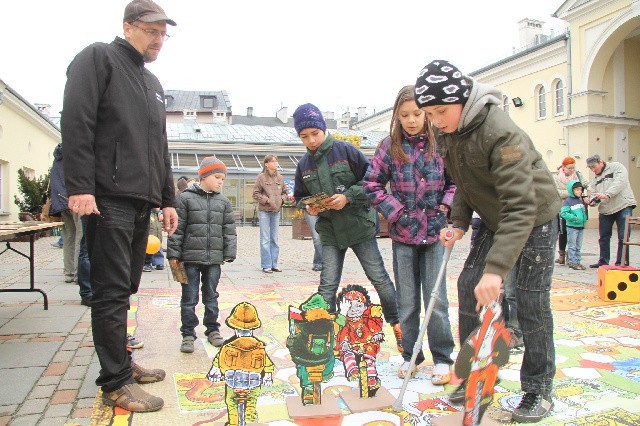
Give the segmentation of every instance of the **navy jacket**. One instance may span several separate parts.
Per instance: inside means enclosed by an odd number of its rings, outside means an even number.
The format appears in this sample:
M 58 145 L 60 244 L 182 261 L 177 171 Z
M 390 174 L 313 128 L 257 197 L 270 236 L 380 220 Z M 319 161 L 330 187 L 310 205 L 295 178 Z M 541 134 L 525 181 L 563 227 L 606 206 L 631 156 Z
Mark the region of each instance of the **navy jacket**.
M 49 214 L 53 216 L 58 216 L 63 212 L 68 210 L 68 200 L 62 197 L 68 197 L 64 181 L 63 158 L 61 144 L 58 144 L 54 150 L 53 157 L 54 155 L 54 160 L 50 174 L 50 188 L 51 206 Z

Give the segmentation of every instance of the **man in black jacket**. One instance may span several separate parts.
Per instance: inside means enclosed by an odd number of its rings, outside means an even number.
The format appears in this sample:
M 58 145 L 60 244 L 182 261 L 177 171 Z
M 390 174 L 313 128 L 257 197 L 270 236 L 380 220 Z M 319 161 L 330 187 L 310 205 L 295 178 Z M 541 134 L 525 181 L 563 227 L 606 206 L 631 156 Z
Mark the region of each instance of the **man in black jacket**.
M 111 44 L 95 43 L 82 50 L 69 65 L 61 118 L 65 179 L 69 200 L 68 206 L 75 214 L 88 215 L 86 241 L 91 260 L 92 312 L 93 337 L 101 368 L 96 384 L 102 387 L 104 403 L 136 412 L 156 411 L 163 407 L 163 400 L 144 391 L 138 384 L 164 380 L 165 372 L 159 369 L 147 370 L 132 362 L 126 347 L 127 313 L 130 295 L 137 292 L 142 272 L 148 236 L 149 216 L 152 207 L 162 207 L 164 215 L 164 229 L 171 235 L 177 227 L 174 188 L 167 143 L 164 96 L 163 88 L 157 78 L 145 68 L 145 63 L 155 61 L 167 37 L 166 26 L 177 24 L 167 17 L 162 8 L 151 0 L 134 0 L 126 6 L 123 21 L 124 39 L 117 37 Z

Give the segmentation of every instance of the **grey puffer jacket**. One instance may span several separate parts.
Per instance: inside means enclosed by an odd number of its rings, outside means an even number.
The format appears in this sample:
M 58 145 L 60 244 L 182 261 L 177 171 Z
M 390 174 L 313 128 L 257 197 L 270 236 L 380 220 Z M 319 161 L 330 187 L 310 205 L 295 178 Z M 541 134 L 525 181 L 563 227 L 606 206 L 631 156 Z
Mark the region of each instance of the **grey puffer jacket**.
M 237 238 L 236 229 L 231 202 L 223 195 L 216 192 L 207 192 L 196 184 L 180 194 L 178 202 L 177 211 L 179 217 L 178 226 L 175 232 L 168 240 L 167 257 L 179 259 L 184 262 L 210 265 L 215 264 L 223 264 L 226 259 L 235 259 L 237 252 Z

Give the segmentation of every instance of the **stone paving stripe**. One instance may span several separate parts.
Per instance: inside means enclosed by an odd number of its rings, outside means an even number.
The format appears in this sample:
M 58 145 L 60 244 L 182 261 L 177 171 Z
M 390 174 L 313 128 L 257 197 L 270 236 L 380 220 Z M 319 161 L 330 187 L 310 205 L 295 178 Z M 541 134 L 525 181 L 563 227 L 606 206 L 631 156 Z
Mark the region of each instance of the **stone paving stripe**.
M 0 353 L 0 366 L 3 368 L 14 368 L 38 366 L 47 367 L 55 353 L 61 346 L 61 342 L 34 342 L 32 343 L 19 343 L 3 344 Z
M 49 403 L 49 398 L 43 398 L 41 399 L 28 399 L 20 408 L 17 414 L 19 416 L 31 414 L 38 414 L 43 413 Z
M 30 398 L 38 399 L 41 398 L 50 398 L 54 393 L 58 385 L 36 385 L 30 394 Z
M 73 404 L 69 403 L 64 403 L 62 404 L 54 404 L 50 405 L 44 415 L 45 419 L 43 420 L 48 426 L 47 418 L 52 418 L 65 416 L 67 418 L 73 408 Z
M 26 398 L 43 372 L 46 367 L 32 367 L 28 368 L 4 368 L 0 369 L 0 375 L 3 379 L 0 383 L 0 406 L 16 404 L 21 404 Z
M 73 403 L 77 395 L 78 391 L 77 389 L 71 389 L 67 390 L 60 390 L 56 391 L 51 399 L 51 404 L 58 404 Z
M 55 363 L 51 363 L 44 373 L 45 376 L 62 376 L 67 370 L 70 364 L 69 362 L 53 362 Z
M 37 424 L 40 419 L 41 416 L 38 414 L 34 414 L 36 415 L 32 415 L 17 417 L 11 422 L 11 426 L 32 426 Z
M 25 318 L 14 318 L 0 328 L 0 335 L 15 334 L 22 334 L 35 332 L 42 333 L 63 332 L 68 333 L 76 324 L 77 319 L 73 317 L 63 317 L 59 318 L 50 317 L 37 319 Z
M 65 341 L 65 338 L 60 336 L 61 337 L 38 337 L 32 338 L 28 341 L 33 342 L 44 342 L 61 341 Z

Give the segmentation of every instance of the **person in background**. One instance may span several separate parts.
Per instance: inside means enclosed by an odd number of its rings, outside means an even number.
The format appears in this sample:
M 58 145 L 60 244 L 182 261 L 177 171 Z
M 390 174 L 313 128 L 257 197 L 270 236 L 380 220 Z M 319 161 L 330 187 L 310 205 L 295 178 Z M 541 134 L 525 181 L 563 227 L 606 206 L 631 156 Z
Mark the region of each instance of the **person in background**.
M 614 222 L 616 224 L 618 236 L 618 244 L 615 265 L 620 266 L 624 261 L 627 265 L 629 259 L 622 259 L 622 254 L 625 224 L 626 217 L 630 216 L 637 203 L 630 185 L 627 169 L 620 162 L 606 162 L 601 160 L 599 154 L 588 157 L 586 162 L 588 167 L 595 175 L 589 185 L 590 195 L 590 206 L 598 206 L 599 218 L 599 258 L 597 263 L 590 265 L 592 269 L 600 266 L 609 264 L 610 258 L 610 241 Z
M 581 251 L 584 229 L 587 219 L 585 204 L 583 200 L 583 187 L 581 182 L 577 180 L 572 180 L 567 183 L 567 189 L 570 193 L 570 197 L 564 201 L 560 213 L 561 217 L 566 221 L 567 233 L 568 261 L 567 261 L 569 268 L 576 270 L 583 270 L 587 269 L 581 263 Z
M 188 188 L 180 194 L 177 211 L 179 216 L 177 231 L 168 239 L 168 258 L 183 262 L 188 281 L 182 285 L 181 310 L 181 328 L 182 340 L 180 351 L 184 353 L 193 353 L 196 336 L 195 330 L 199 322 L 195 310 L 199 297 L 200 283 L 205 308 L 203 322 L 207 339 L 214 347 L 221 347 L 224 341 L 220 332 L 218 296 L 217 288 L 221 273 L 221 265 L 234 260 L 237 253 L 237 240 L 235 222 L 230 201 L 221 193 L 227 169 L 223 162 L 213 156 L 202 159 L 199 169 L 200 183 Z
M 318 271 L 322 271 L 323 265 L 322 247 L 322 243 L 320 237 L 315 228 L 317 221 L 318 217 L 310 215 L 305 208 L 303 211 L 304 217 L 308 227 L 309 227 L 314 247 L 314 253 L 312 270 L 317 272 Z
M 288 195 L 287 190 L 282 177 L 278 171 L 279 166 L 277 157 L 274 155 L 266 155 L 263 160 L 263 169 L 256 179 L 253 190 L 253 198 L 258 204 L 258 212 L 260 231 L 260 246 L 261 268 L 264 273 L 282 272 L 278 265 L 279 250 L 278 239 L 278 231 L 280 219 L 280 211 L 282 206 Z
M 182 176 L 177 180 L 176 185 L 178 193 L 178 194 L 183 192 L 187 187 L 188 185 L 187 183 L 189 179 L 185 176 Z
M 464 342 L 479 325 L 478 311 L 484 306 L 494 304 L 499 298 L 503 281 L 515 266 L 513 279 L 516 292 L 518 322 L 523 333 L 525 351 L 520 373 L 521 386 L 525 394 L 512 413 L 512 419 L 519 422 L 537 422 L 546 416 L 554 406 L 551 394 L 555 372 L 555 350 L 553 338 L 553 315 L 549 304 L 554 261 L 553 253 L 558 230 L 557 216 L 561 206 L 561 201 L 549 170 L 527 134 L 500 108 L 502 95 L 497 89 L 477 82 L 445 60 L 434 60 L 425 66 L 418 75 L 415 86 L 415 100 L 435 128 L 434 134 L 446 167 L 457 186 L 450 215 L 454 237 L 448 240 L 443 229 L 440 239 L 444 247 L 451 246 L 466 233 L 474 210 L 483 219 L 458 281 L 459 320 L 460 342 Z M 455 403 L 464 401 L 464 383 L 448 398 Z
M 143 272 L 151 272 L 154 268 L 157 270 L 163 270 L 165 261 L 162 243 L 159 249 L 155 254 L 146 254 L 145 259 L 145 264 L 143 268 Z M 149 235 L 154 235 L 162 242 L 163 238 L 162 229 L 162 225 L 163 217 L 162 210 L 155 208 L 151 210 L 150 216 Z
M 54 159 L 50 174 L 51 206 L 49 214 L 52 216 L 61 216 L 64 223 L 61 238 L 63 242 L 60 246 L 63 250 L 63 256 L 65 280 L 66 283 L 74 283 L 77 279 L 78 257 L 80 246 L 80 242 L 82 238 L 82 227 L 80 216 L 68 208 L 68 196 L 65 184 L 63 154 L 62 145 L 61 143 L 56 146 L 53 153 Z
M 577 169 L 576 171 L 576 163 L 574 157 L 566 157 L 562 162 L 561 166 L 558 168 L 558 172 L 553 175 L 560 196 L 563 202 L 569 198 L 570 198 L 571 194 L 567 192 L 567 183 L 572 180 L 576 180 L 580 181 L 585 189 L 588 187 L 587 183 Z M 567 231 L 566 226 L 566 221 L 560 216 L 559 220 L 560 226 L 559 230 L 558 249 L 558 258 L 555 262 L 560 265 L 564 265 L 566 260 Z
M 402 353 L 402 334 L 399 322 L 395 288 L 386 270 L 376 239 L 376 227 L 377 213 L 370 205 L 362 187 L 362 182 L 369 164 L 363 153 L 350 143 L 334 139 L 331 134 L 326 133 L 326 123 L 319 109 L 314 104 L 305 104 L 299 106 L 294 113 L 294 127 L 307 151 L 296 166 L 294 198 L 299 204 L 303 197 L 325 193 L 328 197 L 323 202 L 323 212 L 316 206 L 306 204 L 306 210 L 310 215 L 318 216 L 316 228 L 323 246 L 323 265 L 318 292 L 328 304 L 330 312 L 336 313 L 336 300 L 347 249 L 351 248 L 357 257 L 365 273 L 377 292 L 385 319 L 392 327 L 398 349 Z
M 91 264 L 91 287 L 93 292 L 91 311 L 93 339 L 101 368 L 96 384 L 101 387 L 103 404 L 135 412 L 147 412 L 162 409 L 164 400 L 148 393 L 138 385 L 161 381 L 166 377 L 163 369 L 145 369 L 133 361 L 127 347 L 127 313 L 130 303 L 130 296 L 138 292 L 148 237 L 149 215 L 151 207 L 162 207 L 164 215 L 164 229 L 171 235 L 177 227 L 174 187 L 167 141 L 164 91 L 159 81 L 144 65 L 157 59 L 167 35 L 167 24 L 175 25 L 160 6 L 150 0 L 134 0 L 125 7 L 122 27 L 124 38 L 116 37 L 112 43 L 94 43 L 77 54 L 68 67 L 61 119 L 65 182 L 69 195 L 68 206 L 73 213 L 87 217 L 86 242 Z
M 421 349 L 417 356 L 414 370 L 409 372 L 410 362 L 420 327 L 421 299 L 426 309 L 430 301 L 444 254 L 444 248 L 439 242 L 440 230 L 448 227 L 447 218 L 456 188 L 447 173 L 442 158 L 435 150 L 431 127 L 424 112 L 418 108 L 414 99 L 414 85 L 407 85 L 399 91 L 394 104 L 389 135 L 383 139 L 377 148 L 363 180 L 363 188 L 372 206 L 386 218 L 389 224 L 389 236 L 392 240 L 393 264 L 398 310 L 402 334 L 402 355 L 404 362 L 398 371 L 398 376 L 402 378 L 417 371 L 417 366 L 426 359 Z M 427 329 L 428 342 L 434 364 L 431 381 L 436 385 L 449 383 L 454 343 L 449 320 L 446 278 L 442 279 L 436 294 L 436 299 Z M 391 191 L 385 190 L 388 183 Z

